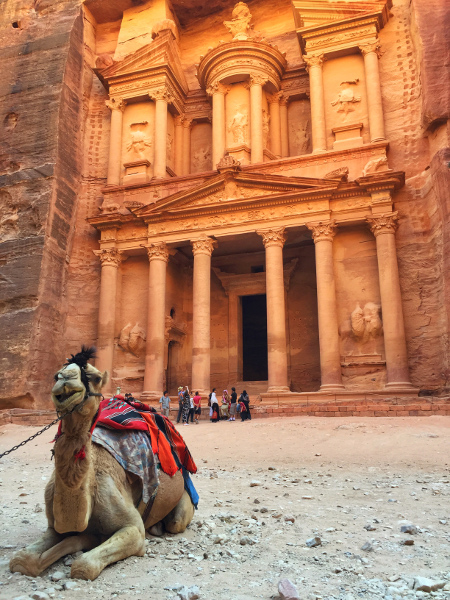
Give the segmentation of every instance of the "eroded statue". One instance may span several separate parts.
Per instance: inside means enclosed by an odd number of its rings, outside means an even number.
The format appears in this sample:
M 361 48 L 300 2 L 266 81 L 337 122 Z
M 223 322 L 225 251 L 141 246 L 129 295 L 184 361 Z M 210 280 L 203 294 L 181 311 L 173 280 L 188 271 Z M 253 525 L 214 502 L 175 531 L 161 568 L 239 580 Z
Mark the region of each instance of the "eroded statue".
M 240 40 L 247 40 L 251 35 L 252 26 L 250 24 L 252 16 L 248 7 L 244 2 L 240 2 L 235 5 L 232 14 L 232 21 L 225 21 L 224 24 L 230 32 L 233 37 L 233 41 Z
M 95 349 L 83 347 L 81 352 L 70 358 L 56 374 L 51 396 L 57 412 L 64 415 L 56 436 L 54 449 L 55 469 L 45 489 L 45 499 L 48 528 L 42 537 L 14 555 L 10 562 L 10 570 L 35 578 L 56 561 L 69 554 L 84 551 L 71 565 L 71 577 L 89 580 L 95 579 L 107 565 L 131 556 L 143 556 L 145 552 L 145 533 L 147 529 L 160 536 L 164 529 L 171 533 L 182 533 L 191 521 L 194 514 L 194 504 L 198 499 L 191 483 L 186 485 L 186 474 L 196 472 L 196 467 L 181 437 L 168 419 L 156 414 L 147 406 L 138 402 L 128 404 L 121 399 L 102 400 L 101 390 L 108 379 L 108 372 L 102 373 L 88 362 L 94 355 Z M 111 452 L 111 447 L 117 452 L 121 450 L 128 466 L 134 462 L 137 472 L 126 471 Z M 140 448 L 144 443 L 147 462 L 144 466 L 142 455 L 133 451 L 137 443 Z M 152 448 L 157 449 L 159 469 Z
M 233 119 L 228 128 L 228 131 L 232 133 L 233 141 L 236 144 L 243 144 L 246 142 L 247 138 L 248 118 L 247 114 L 238 109 L 233 118 Z
M 133 326 L 130 322 L 121 330 L 118 344 L 124 351 L 129 352 L 138 357 L 142 355 L 145 349 L 146 334 L 144 329 L 137 323 Z
M 337 96 L 336 100 L 332 101 L 330 105 L 338 107 L 336 109 L 338 113 L 343 113 L 344 115 L 343 120 L 346 120 L 348 113 L 355 110 L 354 104 L 361 101 L 361 96 L 356 96 L 352 86 L 357 85 L 359 80 L 355 79 L 350 81 L 345 81 L 340 84 L 341 89 Z
M 362 309 L 359 302 L 351 314 L 351 326 L 353 336 L 360 342 L 365 343 L 376 338 L 382 334 L 381 306 L 372 302 L 367 302 Z
M 151 141 L 146 134 L 145 130 L 148 122 L 143 122 L 141 123 L 132 123 L 130 126 L 129 140 L 126 147 L 128 153 L 131 160 L 145 159 L 146 149 L 151 147 Z

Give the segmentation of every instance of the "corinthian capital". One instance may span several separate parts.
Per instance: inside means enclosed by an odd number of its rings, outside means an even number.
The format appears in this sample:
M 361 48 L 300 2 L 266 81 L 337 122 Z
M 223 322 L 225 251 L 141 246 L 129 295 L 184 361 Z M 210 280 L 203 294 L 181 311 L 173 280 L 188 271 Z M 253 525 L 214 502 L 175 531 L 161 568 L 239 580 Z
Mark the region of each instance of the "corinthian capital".
M 280 103 L 280 101 L 283 96 L 283 95 L 282 91 L 281 91 L 270 94 L 266 94 L 266 97 L 269 104 L 276 103 Z
M 193 255 L 201 254 L 205 254 L 210 256 L 212 253 L 214 248 L 217 247 L 217 242 L 211 238 L 207 236 L 203 236 L 193 241 L 192 240 L 191 244 L 193 248 Z
M 119 98 L 111 97 L 109 100 L 105 101 L 105 105 L 112 111 L 115 110 L 119 110 L 123 112 L 125 107 L 125 104 L 122 98 L 118 97 Z
M 174 97 L 166 87 L 162 87 L 154 90 L 151 90 L 149 93 L 150 98 L 154 100 L 162 100 L 168 103 L 170 103 L 174 101 Z
M 395 234 L 397 227 L 398 216 L 398 212 L 391 213 L 385 214 L 375 217 L 367 217 L 368 222 L 371 230 L 375 237 L 382 234 Z
M 94 253 L 100 260 L 102 268 L 106 266 L 112 266 L 118 268 L 122 260 L 122 251 L 115 248 L 107 248 L 109 249 L 93 250 Z
M 283 227 L 266 230 L 260 230 L 255 232 L 262 237 L 265 248 L 272 246 L 278 246 L 283 247 L 286 239 L 285 227 Z
M 336 233 L 337 229 L 336 220 L 331 220 L 333 221 L 310 223 L 306 224 L 308 228 L 312 232 L 312 236 L 315 243 L 322 241 L 332 241 Z
M 215 94 L 220 94 L 225 95 L 230 91 L 231 87 L 223 84 L 222 83 L 218 81 L 208 86 L 206 90 L 206 93 L 211 96 Z
M 167 247 L 166 242 L 156 242 L 148 245 L 146 248 L 149 261 L 156 260 L 160 260 L 168 263 L 169 255 Z
M 317 67 L 322 68 L 322 67 L 324 60 L 324 54 L 319 54 L 321 55 L 303 56 L 303 59 L 306 65 L 307 70 L 309 73 L 310 68 L 315 67 Z
M 267 82 L 268 81 L 268 77 L 260 74 L 254 73 L 256 74 L 250 74 L 249 81 L 249 83 L 250 87 L 256 85 L 264 86 Z
M 380 53 L 380 48 L 381 48 L 379 40 L 374 40 L 369 42 L 359 45 L 359 48 L 363 56 L 370 53 L 375 53 L 378 57 L 379 58 L 381 54 Z

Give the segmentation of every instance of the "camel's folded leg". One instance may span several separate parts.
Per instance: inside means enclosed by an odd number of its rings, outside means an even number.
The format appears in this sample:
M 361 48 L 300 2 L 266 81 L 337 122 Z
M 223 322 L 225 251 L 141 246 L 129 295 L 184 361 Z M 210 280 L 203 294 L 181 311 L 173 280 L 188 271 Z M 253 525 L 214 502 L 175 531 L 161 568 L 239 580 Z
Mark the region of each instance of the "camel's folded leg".
M 110 538 L 100 545 L 76 559 L 73 563 L 71 569 L 71 577 L 88 580 L 94 580 L 107 565 L 118 561 L 133 555 L 140 556 L 144 556 L 145 552 L 145 538 L 143 532 L 137 527 L 132 525 L 124 527 L 113 534 Z
M 175 534 L 184 532 L 186 528 L 192 520 L 195 510 L 189 495 L 185 490 L 180 500 L 176 506 L 163 520 L 166 530 L 171 533 Z
M 36 576 L 62 557 L 68 554 L 79 551 L 92 548 L 99 541 L 94 536 L 84 535 L 78 535 L 66 537 L 58 533 L 52 528 L 48 528 L 43 537 L 36 542 L 28 546 L 14 555 L 10 562 L 10 568 L 11 572 L 18 572 L 30 576 Z

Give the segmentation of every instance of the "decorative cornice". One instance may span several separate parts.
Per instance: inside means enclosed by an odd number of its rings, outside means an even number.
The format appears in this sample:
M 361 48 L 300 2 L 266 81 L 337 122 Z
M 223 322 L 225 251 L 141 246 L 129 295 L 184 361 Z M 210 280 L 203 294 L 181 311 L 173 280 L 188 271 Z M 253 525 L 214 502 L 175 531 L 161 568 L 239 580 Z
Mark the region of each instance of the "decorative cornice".
M 199 254 L 205 254 L 211 256 L 212 252 L 217 245 L 217 241 L 205 235 L 196 240 L 190 241 L 193 249 L 193 255 L 195 256 Z
M 309 56 L 303 56 L 303 59 L 306 65 L 306 70 L 309 72 L 310 69 L 315 67 L 322 68 L 323 63 L 325 59 L 323 54 L 321 54 L 314 56 L 315 55 Z
M 374 217 L 367 217 L 368 222 L 371 230 L 375 237 L 377 237 L 382 234 L 395 234 L 397 227 L 398 216 L 398 212 L 393 212 Z
M 165 242 L 156 242 L 145 246 L 146 248 L 149 261 L 155 260 L 159 260 L 163 261 L 167 263 L 169 258 L 169 253 Z
M 103 248 L 105 249 L 95 250 L 93 252 L 100 260 L 102 268 L 108 266 L 110 266 L 118 268 L 123 259 L 122 255 L 122 251 L 115 248 Z
M 273 246 L 278 246 L 283 247 L 286 240 L 286 235 L 284 226 L 279 228 L 274 228 L 267 230 L 257 230 L 256 233 L 262 237 L 265 248 Z
M 323 221 L 316 223 L 307 223 L 306 225 L 311 232 L 315 243 L 323 241 L 332 241 L 336 233 L 337 229 L 337 225 L 335 219 L 327 222 Z
M 374 40 L 363 44 L 359 44 L 359 48 L 363 56 L 365 56 L 370 53 L 375 53 L 379 59 L 381 55 L 381 46 L 379 40 Z
M 109 100 L 105 101 L 105 104 L 111 111 L 116 110 L 123 112 L 125 108 L 125 103 L 122 98 L 118 97 L 111 97 Z

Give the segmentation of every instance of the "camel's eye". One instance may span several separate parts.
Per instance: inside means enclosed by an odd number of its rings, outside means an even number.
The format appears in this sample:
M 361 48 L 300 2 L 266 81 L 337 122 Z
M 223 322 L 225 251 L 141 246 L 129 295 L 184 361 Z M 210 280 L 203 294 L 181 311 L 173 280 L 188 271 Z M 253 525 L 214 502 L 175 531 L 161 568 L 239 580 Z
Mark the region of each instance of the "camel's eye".
M 101 381 L 102 380 L 101 376 L 97 375 L 94 375 L 89 377 L 89 381 L 96 385 L 98 385 Z
M 58 374 L 55 374 L 54 377 L 55 382 L 59 381 L 58 380 Z

